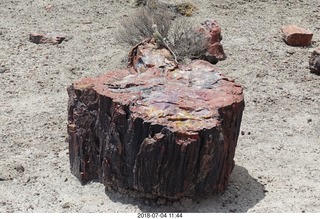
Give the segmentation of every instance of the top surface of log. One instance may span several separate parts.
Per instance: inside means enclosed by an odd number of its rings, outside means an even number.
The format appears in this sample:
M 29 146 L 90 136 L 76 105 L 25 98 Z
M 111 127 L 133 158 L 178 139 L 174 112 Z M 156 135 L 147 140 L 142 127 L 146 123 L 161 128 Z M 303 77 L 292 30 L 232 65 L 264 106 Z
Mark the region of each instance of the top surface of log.
M 211 128 L 219 124 L 219 115 L 218 110 L 223 107 L 230 106 L 234 103 L 243 101 L 242 87 L 218 72 L 215 66 L 205 61 L 197 60 L 189 65 L 173 71 L 167 71 L 163 73 L 160 68 L 148 68 L 145 72 L 138 74 L 133 70 L 129 68 L 123 70 L 111 71 L 96 78 L 86 78 L 74 83 L 74 88 L 80 90 L 91 88 L 101 95 L 109 97 L 117 104 L 129 106 L 132 117 L 139 117 L 150 123 L 164 125 L 174 132 L 188 133 L 191 134 L 196 132 L 205 128 Z

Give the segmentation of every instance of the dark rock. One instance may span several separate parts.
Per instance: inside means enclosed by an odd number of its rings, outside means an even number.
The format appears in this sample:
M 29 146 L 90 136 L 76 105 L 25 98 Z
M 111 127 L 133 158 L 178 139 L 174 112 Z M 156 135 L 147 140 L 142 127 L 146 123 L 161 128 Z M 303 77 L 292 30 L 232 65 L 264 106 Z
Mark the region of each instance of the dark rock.
M 17 165 L 13 168 L 18 172 L 21 173 L 25 171 L 25 168 L 21 165 Z
M 58 33 L 52 32 L 50 33 L 44 34 L 34 33 L 30 33 L 29 38 L 30 41 L 37 44 L 59 44 L 64 40 L 66 39 L 66 36 L 63 35 Z
M 83 183 L 93 180 L 99 180 L 108 188 L 113 188 L 118 191 L 134 190 L 147 197 L 153 196 L 174 199 L 211 194 L 225 190 L 228 184 L 230 174 L 234 167 L 234 157 L 244 105 L 242 87 L 219 72 L 214 65 L 202 60 L 197 60 L 186 66 L 176 66 L 168 59 L 161 57 L 166 51 L 148 52 L 148 40 L 131 51 L 129 58 L 129 68 L 122 70 L 112 71 L 95 78 L 86 78 L 76 82 L 68 88 L 69 99 L 68 108 L 69 156 L 72 173 Z M 139 52 L 144 50 L 145 55 L 141 56 Z
M 320 75 L 320 48 L 317 49 L 313 51 L 309 60 L 309 66 L 310 72 Z
M 65 202 L 64 205 L 63 203 L 61 207 L 65 209 L 68 208 L 72 207 L 71 206 L 71 204 L 69 202 Z
M 3 73 L 5 73 L 8 69 L 4 67 L 0 67 L 0 74 Z
M 307 46 L 311 44 L 312 36 L 313 38 L 313 33 L 310 31 L 300 27 L 293 25 L 289 25 L 281 28 L 283 40 L 289 45 L 294 46 Z

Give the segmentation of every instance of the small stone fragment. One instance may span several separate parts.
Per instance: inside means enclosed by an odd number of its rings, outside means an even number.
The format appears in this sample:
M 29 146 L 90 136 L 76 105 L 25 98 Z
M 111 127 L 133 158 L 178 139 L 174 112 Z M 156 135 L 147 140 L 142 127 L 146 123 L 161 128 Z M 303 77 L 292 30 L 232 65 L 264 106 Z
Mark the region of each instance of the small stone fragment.
M 25 169 L 22 165 L 18 165 L 13 168 L 18 172 L 21 173 L 25 171 Z
M 317 49 L 313 51 L 309 60 L 309 68 L 311 73 L 314 73 L 320 75 L 320 48 Z
M 63 204 L 62 207 L 62 208 L 66 209 L 64 208 L 70 208 L 70 204 L 71 203 L 67 202 Z
M 312 36 L 313 38 L 313 33 L 310 31 L 300 27 L 293 25 L 289 25 L 281 28 L 282 34 L 282 36 L 284 40 L 288 45 L 295 46 L 307 46 L 311 44 Z
M 51 44 L 56 45 L 54 44 L 59 44 L 64 40 L 66 39 L 66 36 L 63 35 L 58 33 L 52 32 L 50 33 L 44 34 L 34 33 L 30 33 L 29 38 L 30 41 L 37 44 Z
M 3 73 L 5 73 L 8 69 L 4 67 L 0 67 L 0 74 Z

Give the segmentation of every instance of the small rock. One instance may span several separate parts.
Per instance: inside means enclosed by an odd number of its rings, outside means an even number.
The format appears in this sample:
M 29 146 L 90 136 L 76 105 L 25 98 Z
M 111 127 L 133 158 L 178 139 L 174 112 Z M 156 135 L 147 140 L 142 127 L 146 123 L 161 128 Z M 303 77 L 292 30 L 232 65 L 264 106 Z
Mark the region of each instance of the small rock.
M 63 208 L 70 208 L 71 206 L 69 202 L 67 202 L 63 204 L 62 207 Z
M 232 214 L 233 213 L 237 212 L 237 209 L 231 209 L 229 210 Z
M 47 12 L 51 11 L 52 7 L 53 6 L 49 4 L 44 7 L 46 11 L 49 11 Z
M 241 131 L 241 135 L 244 135 L 246 133 L 243 131 Z
M 313 38 L 313 33 L 310 31 L 300 27 L 293 25 L 287 25 L 289 26 L 284 26 L 281 28 L 282 34 L 282 36 L 284 40 L 288 45 L 295 46 L 307 46 L 311 44 L 312 36 Z
M 266 73 L 257 73 L 256 76 L 257 78 L 261 78 L 266 76 L 268 74 Z
M 31 180 L 29 176 L 25 176 L 22 178 L 22 182 L 25 184 L 28 184 L 26 183 L 30 182 L 30 180 Z
M 25 169 L 22 165 L 18 165 L 13 168 L 20 173 L 24 172 L 25 170 Z
M 4 73 L 9 69 L 2 67 L 0 67 L 0 74 L 3 73 Z
M 63 35 L 58 33 L 52 32 L 50 33 L 44 34 L 34 33 L 30 33 L 29 38 L 30 41 L 37 44 L 47 44 L 45 43 L 52 44 L 59 44 L 64 40 L 66 39 L 66 36 Z
M 295 51 L 293 50 L 287 50 L 286 52 L 291 55 L 295 53 Z
M 206 36 L 208 40 L 209 45 L 208 43 L 207 51 L 205 55 L 207 61 L 211 63 L 215 64 L 219 61 L 224 60 L 226 59 L 226 55 L 224 52 L 223 46 L 220 42 L 222 39 L 221 31 L 221 27 L 217 22 L 216 20 L 212 19 L 208 19 L 202 23 L 201 22 L 201 26 L 199 30 L 201 32 Z
M 310 117 L 307 121 L 308 123 L 312 122 L 312 119 Z
M 314 73 L 320 75 L 320 48 L 317 49 L 313 51 L 309 60 L 309 68 L 311 73 Z

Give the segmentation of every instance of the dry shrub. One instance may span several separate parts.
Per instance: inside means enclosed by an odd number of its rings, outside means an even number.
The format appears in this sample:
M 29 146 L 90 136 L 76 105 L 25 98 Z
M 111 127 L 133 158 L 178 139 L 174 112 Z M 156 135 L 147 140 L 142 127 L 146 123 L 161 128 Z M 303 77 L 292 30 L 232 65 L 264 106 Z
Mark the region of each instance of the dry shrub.
M 177 57 L 180 61 L 186 58 L 191 59 L 200 59 L 204 58 L 205 54 L 206 54 L 209 42 L 203 33 L 197 31 L 198 28 L 194 25 L 188 19 L 184 18 L 175 22 L 171 27 L 169 33 L 169 39 L 171 48 L 175 53 Z
M 145 7 L 138 8 L 136 12 L 121 22 L 115 38 L 121 43 L 128 44 L 132 46 L 137 44 L 145 39 L 153 36 L 153 31 L 152 26 L 154 23 L 158 26 L 158 30 L 161 35 L 169 40 L 168 45 L 175 54 L 180 62 L 185 60 L 183 59 L 200 59 L 204 57 L 208 47 L 208 42 L 204 35 L 196 30 L 197 29 L 188 18 L 182 18 L 172 23 L 174 14 L 168 5 L 160 5 L 154 1 L 153 4 L 148 3 Z
M 190 2 L 186 2 L 188 3 L 183 3 L 176 5 L 176 8 L 177 12 L 181 14 L 182 15 L 189 17 L 193 15 L 194 11 L 198 10 L 197 9 L 195 5 Z
M 118 31 L 116 35 L 116 39 L 121 43 L 123 43 L 131 45 L 135 45 L 145 39 L 152 36 L 153 33 L 152 24 L 157 24 L 159 33 L 164 37 L 166 37 L 170 28 L 173 19 L 173 15 L 169 9 L 162 7 L 144 7 L 142 8 L 138 8 L 137 11 L 130 16 L 122 21 L 121 22 Z

